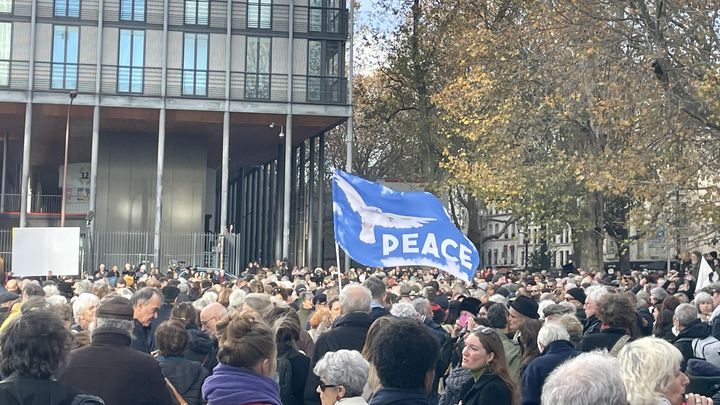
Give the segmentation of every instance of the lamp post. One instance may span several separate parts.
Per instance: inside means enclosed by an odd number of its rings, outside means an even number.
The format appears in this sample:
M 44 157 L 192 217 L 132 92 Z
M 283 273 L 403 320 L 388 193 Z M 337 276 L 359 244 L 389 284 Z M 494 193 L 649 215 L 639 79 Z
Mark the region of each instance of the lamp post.
M 61 203 L 61 221 L 60 226 L 63 227 L 65 226 L 65 212 L 67 193 L 67 177 L 68 155 L 69 138 L 70 124 L 70 117 L 72 105 L 74 100 L 77 96 L 77 90 L 72 90 L 69 94 L 69 101 L 67 113 L 65 133 L 64 161 L 63 172 L 63 177 Z

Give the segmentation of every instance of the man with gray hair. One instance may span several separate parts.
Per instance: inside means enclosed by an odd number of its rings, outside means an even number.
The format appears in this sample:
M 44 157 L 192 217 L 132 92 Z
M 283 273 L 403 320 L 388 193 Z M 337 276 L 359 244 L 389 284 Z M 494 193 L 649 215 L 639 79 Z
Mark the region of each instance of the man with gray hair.
M 587 288 L 585 291 L 586 298 L 584 304 L 584 310 L 587 318 L 583 327 L 583 335 L 586 335 L 600 332 L 601 322 L 596 314 L 597 307 L 596 305 L 599 299 L 604 295 L 609 293 L 605 286 L 598 285 L 594 285 Z
M 698 358 L 696 350 L 705 351 L 713 347 L 720 346 L 720 342 L 711 335 L 711 326 L 703 322 L 698 318 L 697 309 L 694 304 L 680 304 L 675 310 L 673 318 L 674 327 L 679 331 L 677 338 L 673 344 L 683 355 L 683 360 L 681 364 L 681 371 L 685 371 L 689 359 Z M 712 359 L 703 357 L 703 359 L 712 362 L 717 362 L 717 356 Z M 720 364 L 715 364 L 716 366 L 720 366 Z
M 88 326 L 95 320 L 95 314 L 96 308 L 100 300 L 96 295 L 89 293 L 83 293 L 78 296 L 73 303 L 72 306 L 74 320 L 74 324 L 71 331 L 78 332 L 88 330 Z
M 369 289 L 359 284 L 348 284 L 342 290 L 339 297 L 342 314 L 336 321 L 332 329 L 320 335 L 315 345 L 310 367 L 311 371 L 317 362 L 327 353 L 344 349 L 361 351 L 364 345 L 367 332 L 373 322 L 371 315 L 371 293 Z M 312 371 L 308 376 L 305 391 L 305 405 L 320 405 L 320 399 L 316 390 L 319 384 L 319 379 Z
M 153 331 L 151 327 L 152 322 L 158 315 L 159 310 L 164 300 L 162 293 L 157 289 L 149 287 L 144 287 L 133 294 L 130 300 L 133 306 L 134 330 L 134 334 L 135 338 L 130 346 L 139 351 L 150 354 L 154 348 L 154 340 Z
M 97 307 L 95 324 L 91 326 L 91 345 L 74 350 L 70 354 L 67 365 L 58 374 L 59 381 L 80 391 L 93 394 L 103 398 L 106 404 L 148 404 L 169 405 L 173 404 L 173 399 L 165 385 L 165 381 L 158 362 L 149 355 L 130 348 L 134 326 L 133 307 L 128 299 L 113 294 L 102 299 Z
M 541 405 L 627 405 L 626 390 L 619 371 L 619 365 L 616 358 L 604 352 L 596 351 L 582 354 L 564 363 L 558 367 L 548 376 L 542 389 Z

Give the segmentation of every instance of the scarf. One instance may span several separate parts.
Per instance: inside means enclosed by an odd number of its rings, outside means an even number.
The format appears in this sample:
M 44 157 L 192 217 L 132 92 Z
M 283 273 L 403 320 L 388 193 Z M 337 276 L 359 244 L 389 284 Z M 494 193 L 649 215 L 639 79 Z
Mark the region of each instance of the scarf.
M 247 369 L 234 367 L 221 363 L 213 370 L 213 374 L 206 379 L 201 391 L 203 398 L 213 405 L 237 405 L 255 403 L 261 403 L 275 405 L 282 405 L 279 396 L 279 386 L 274 380 L 255 373 Z

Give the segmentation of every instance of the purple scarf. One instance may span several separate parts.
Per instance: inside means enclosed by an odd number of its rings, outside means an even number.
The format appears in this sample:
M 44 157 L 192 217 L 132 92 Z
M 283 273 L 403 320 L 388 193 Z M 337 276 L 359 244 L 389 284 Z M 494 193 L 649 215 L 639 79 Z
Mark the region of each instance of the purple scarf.
M 259 403 L 277 405 L 282 405 L 279 395 L 279 385 L 273 380 L 243 368 L 238 368 L 220 363 L 213 369 L 213 374 L 206 379 L 202 388 L 202 395 L 209 405 L 235 405 Z

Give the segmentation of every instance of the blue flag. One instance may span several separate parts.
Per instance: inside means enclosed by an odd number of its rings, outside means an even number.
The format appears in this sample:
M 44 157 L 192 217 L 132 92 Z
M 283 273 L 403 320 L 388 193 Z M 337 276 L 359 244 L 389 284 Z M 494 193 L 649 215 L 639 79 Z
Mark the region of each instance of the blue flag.
M 338 170 L 334 170 L 332 187 L 335 239 L 341 248 L 353 259 L 367 266 L 386 267 L 415 265 L 437 267 L 465 281 L 472 279 L 481 261 L 475 247 L 465 235 L 453 225 L 439 200 L 428 192 L 395 192 L 386 187 Z

